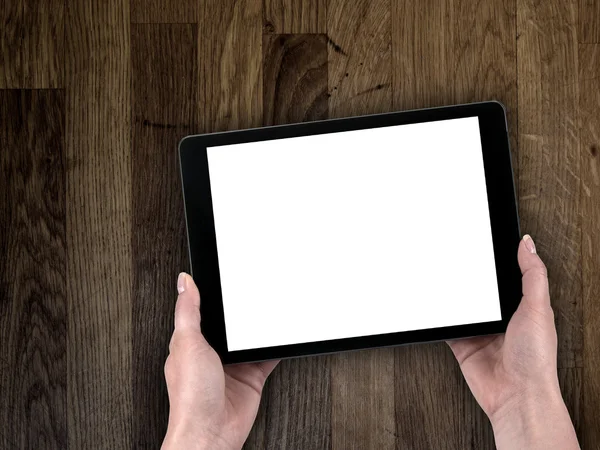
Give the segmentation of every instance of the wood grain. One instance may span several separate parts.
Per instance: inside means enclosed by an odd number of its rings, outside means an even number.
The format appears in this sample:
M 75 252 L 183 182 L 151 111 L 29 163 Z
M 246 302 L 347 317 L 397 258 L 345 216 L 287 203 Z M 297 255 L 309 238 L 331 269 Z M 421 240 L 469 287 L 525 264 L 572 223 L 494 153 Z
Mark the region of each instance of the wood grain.
M 505 106 L 509 131 L 509 137 L 512 154 L 513 171 L 517 179 L 516 184 L 518 188 L 517 102 L 516 27 L 516 11 L 515 2 L 511 0 L 489 0 L 477 2 L 466 0 L 454 0 L 453 9 L 453 20 L 454 28 L 451 51 L 448 56 L 452 70 L 453 102 L 464 103 L 492 100 L 498 100 Z M 475 40 L 472 36 L 479 36 Z
M 284 34 L 291 33 L 325 33 L 327 26 L 327 4 L 326 0 L 263 0 L 264 32 L 267 33 Z
M 600 0 L 579 0 L 578 23 L 578 38 L 580 43 L 600 43 Z
M 600 314 L 600 8 L 599 0 L 422 0 L 219 0 L 170 2 L 163 0 L 51 1 L 11 0 L 0 3 L 0 342 L 0 448 L 157 448 L 162 440 L 168 410 L 162 371 L 170 333 L 177 271 L 187 269 L 176 147 L 182 135 L 498 98 L 507 108 L 523 232 L 532 233 L 549 270 L 559 341 L 559 381 L 583 448 L 600 449 L 597 413 L 600 408 L 600 337 L 596 319 Z M 470 393 L 449 350 L 441 343 L 283 361 L 269 380 L 246 449 L 451 448 L 494 448 L 491 426 Z
M 67 227 L 68 370 L 68 431 L 70 448 L 126 449 L 131 447 L 131 379 L 131 289 L 132 285 L 131 220 L 131 108 L 130 35 L 128 5 L 124 0 L 105 1 L 101 7 L 88 0 L 76 0 L 68 3 L 65 20 L 66 28 L 66 87 Z
M 328 110 L 327 79 L 327 40 L 325 34 L 299 35 L 264 35 L 263 40 L 263 126 L 323 119 L 327 118 Z
M 580 368 L 583 363 L 583 334 L 581 241 L 582 213 L 580 197 L 581 159 L 579 136 L 579 119 L 578 52 L 576 30 L 576 1 L 538 2 L 523 0 L 518 3 L 518 65 L 519 83 L 518 87 L 519 117 L 519 189 L 521 229 L 532 234 L 539 252 L 548 269 L 552 304 L 555 314 L 558 337 L 558 368 Z M 563 378 L 562 388 L 567 406 L 574 417 L 579 417 L 581 386 L 576 377 Z
M 395 449 L 395 432 L 396 420 L 394 408 L 395 403 L 394 388 L 394 349 L 378 349 L 357 352 L 344 353 L 330 357 L 332 364 L 331 372 L 332 380 L 332 441 L 334 449 L 360 448 L 365 449 Z
M 21 3 L 16 1 L 8 1 L 1 4 L 0 9 L 0 21 L 2 32 L 0 39 L 0 88 L 18 88 L 22 83 L 21 67 L 22 63 L 22 49 L 20 43 L 22 36 L 22 29 L 23 15 Z
M 394 69 L 394 108 L 399 110 L 492 100 L 498 100 L 506 106 L 513 161 L 513 171 L 518 172 L 517 137 L 516 13 L 515 6 L 511 1 L 494 1 L 490 0 L 475 2 L 460 0 L 443 0 L 417 5 L 407 1 L 394 2 L 393 18 L 395 26 L 392 38 Z M 415 29 L 414 23 L 419 23 L 424 25 Z
M 393 53 L 393 106 L 395 110 L 404 110 L 453 104 L 454 93 L 451 87 L 453 78 L 452 71 L 453 56 L 451 52 L 454 29 L 451 17 L 453 6 L 450 0 L 425 0 L 417 4 L 408 0 L 394 1 L 392 12 L 393 32 L 391 37 Z
M 64 0 L 50 0 L 41 2 L 34 0 L 12 0 L 4 2 L 0 9 L 0 27 L 2 31 L 0 39 L 0 88 L 59 88 L 63 86 L 64 20 Z
M 548 268 L 552 303 L 554 309 L 559 340 L 558 363 L 561 368 L 582 366 L 583 331 L 582 326 L 581 230 L 579 130 L 576 22 L 576 1 L 536 2 L 532 0 L 520 0 L 518 4 L 518 101 L 519 189 L 521 228 L 532 235 L 541 256 Z
M 281 362 L 270 377 L 269 384 L 264 388 L 263 399 L 255 425 L 244 449 L 281 449 L 329 448 L 331 440 L 331 417 L 330 366 L 327 357 L 307 357 Z M 327 96 L 327 42 L 324 34 L 286 34 L 282 35 L 264 35 L 263 43 L 263 125 L 274 125 L 326 118 L 328 109 Z
M 395 399 L 397 448 L 405 449 L 436 448 L 445 449 L 468 448 L 493 448 L 493 436 L 487 420 L 472 397 L 464 381 L 459 368 L 452 354 L 444 343 L 404 347 L 396 349 L 395 372 L 396 382 Z
M 59 449 L 67 445 L 66 389 L 67 355 L 66 249 L 65 226 L 64 91 L 0 90 L 0 218 L 0 374 L 0 424 L 0 448 L 36 448 Z
M 263 399 L 259 413 L 258 423 L 246 444 L 245 449 L 266 449 L 270 450 L 287 449 L 331 449 L 331 425 L 330 364 L 326 356 L 317 356 L 282 361 L 272 374 L 263 394 Z
M 390 0 L 364 1 L 355 2 L 338 0 L 328 2 L 328 57 L 329 111 L 330 117 L 353 116 L 392 110 L 391 85 L 392 77 L 390 21 Z M 375 351 L 357 352 L 331 356 L 332 449 L 352 448 L 394 448 L 394 352 L 390 348 Z
M 262 125 L 262 26 L 262 6 L 259 0 L 210 0 L 202 4 L 199 21 L 198 48 L 199 109 L 201 113 L 201 127 L 204 132 L 210 132 L 255 127 Z
M 330 0 L 328 4 L 328 30 L 329 54 L 328 63 L 330 100 L 329 101 L 330 117 L 341 117 L 351 115 L 360 115 L 390 111 L 392 107 L 391 11 L 391 0 L 362 0 L 358 1 L 346 0 Z
M 394 109 L 407 109 L 497 99 L 506 104 L 514 152 L 515 148 L 517 95 L 516 86 L 515 6 L 513 2 L 445 0 L 441 2 L 429 1 L 424 4 L 402 1 L 395 3 L 392 18 L 394 25 L 392 38 L 394 53 Z M 397 434 L 403 448 L 494 448 L 493 434 L 487 419 L 473 398 L 452 355 L 444 344 L 400 348 L 396 350 L 396 400 Z M 407 408 L 399 401 L 400 397 L 412 399 L 413 408 Z M 446 411 L 454 411 L 450 417 Z
M 600 315 L 600 230 L 600 44 L 580 44 L 579 49 L 579 77 L 580 95 L 579 99 L 581 152 L 581 179 L 582 243 L 584 351 L 583 356 L 583 385 L 584 407 L 582 425 L 584 439 L 582 443 L 584 449 L 600 449 L 600 431 L 597 421 L 597 413 L 600 409 L 600 330 L 597 320 Z
M 185 224 L 176 144 L 186 135 L 197 133 L 197 87 L 194 81 L 197 71 L 197 28 L 190 25 L 133 25 L 131 32 L 134 117 L 132 163 L 133 167 L 132 218 L 134 232 L 132 236 L 133 268 L 132 329 L 133 355 L 132 370 L 135 375 L 132 386 L 133 408 L 137 413 L 133 416 L 133 443 L 142 448 L 153 448 L 165 435 L 169 409 L 163 368 L 168 352 L 168 345 L 173 329 L 173 315 L 176 296 L 176 280 L 179 272 L 189 270 Z
M 161 0 L 130 0 L 130 5 L 131 23 L 197 23 L 198 19 L 198 15 L 199 3 L 204 3 L 194 0 L 181 0 L 177 1 Z

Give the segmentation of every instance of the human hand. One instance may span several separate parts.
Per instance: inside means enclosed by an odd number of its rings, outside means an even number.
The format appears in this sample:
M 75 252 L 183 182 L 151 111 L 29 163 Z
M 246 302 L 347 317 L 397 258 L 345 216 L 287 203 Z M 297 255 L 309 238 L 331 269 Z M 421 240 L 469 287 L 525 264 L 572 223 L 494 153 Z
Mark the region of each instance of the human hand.
M 550 302 L 546 268 L 537 254 L 533 240 L 526 234 L 518 247 L 518 260 L 522 273 L 523 296 L 520 304 L 510 321 L 505 334 L 501 335 L 476 337 L 448 342 L 460 365 L 463 374 L 475 398 L 491 421 L 498 449 L 515 449 L 519 448 L 536 449 L 579 449 L 577 439 L 567 410 L 561 396 L 557 374 L 557 338 L 553 313 Z
M 200 297 L 199 292 L 191 276 L 181 273 L 178 279 L 177 286 L 179 294 L 175 308 L 175 328 L 169 347 L 170 353 L 165 364 L 165 373 L 170 405 L 168 428 L 162 449 L 207 449 L 216 450 L 241 448 L 249 433 L 256 416 L 264 383 L 278 361 L 223 366 L 218 355 L 205 340 L 200 329 Z

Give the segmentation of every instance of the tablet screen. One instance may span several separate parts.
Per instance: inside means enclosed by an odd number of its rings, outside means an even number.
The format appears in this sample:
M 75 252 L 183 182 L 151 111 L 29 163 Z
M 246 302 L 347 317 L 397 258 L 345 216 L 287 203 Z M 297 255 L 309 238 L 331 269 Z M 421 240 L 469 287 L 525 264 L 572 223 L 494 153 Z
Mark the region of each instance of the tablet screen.
M 502 320 L 500 309 L 478 118 L 464 118 L 212 147 L 207 148 L 227 347 L 232 351 Z

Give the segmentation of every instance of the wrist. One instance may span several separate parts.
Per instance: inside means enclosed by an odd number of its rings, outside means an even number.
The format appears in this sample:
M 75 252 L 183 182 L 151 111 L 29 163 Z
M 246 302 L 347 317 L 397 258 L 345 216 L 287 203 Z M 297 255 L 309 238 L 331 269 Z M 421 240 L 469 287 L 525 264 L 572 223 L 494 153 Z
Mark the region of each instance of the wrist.
M 514 395 L 503 404 L 490 417 L 498 450 L 507 448 L 550 449 L 575 449 L 579 448 L 570 417 L 563 400 L 558 383 L 552 381 L 523 389 Z
M 537 419 L 540 412 L 549 408 L 553 409 L 563 402 L 558 383 L 550 382 L 543 382 L 530 386 L 526 386 L 519 388 L 515 388 L 513 393 L 503 400 L 499 406 L 490 414 L 489 418 L 493 427 L 502 427 L 505 423 L 518 419 L 516 418 L 535 421 Z

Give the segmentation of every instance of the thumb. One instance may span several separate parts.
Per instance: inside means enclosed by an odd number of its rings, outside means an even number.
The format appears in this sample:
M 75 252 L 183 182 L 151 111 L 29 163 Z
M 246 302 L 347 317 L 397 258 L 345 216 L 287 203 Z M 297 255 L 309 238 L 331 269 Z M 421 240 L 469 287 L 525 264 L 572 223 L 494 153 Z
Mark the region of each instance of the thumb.
M 183 272 L 179 274 L 177 282 L 177 289 L 179 294 L 175 308 L 175 330 L 191 330 L 200 331 L 200 294 L 191 276 Z
M 543 310 L 550 307 L 550 300 L 547 273 L 546 267 L 538 255 L 533 240 L 529 235 L 525 235 L 521 241 L 518 250 L 518 261 L 522 274 L 523 303 L 536 310 Z

